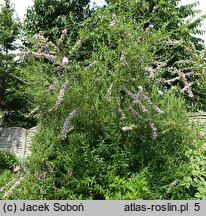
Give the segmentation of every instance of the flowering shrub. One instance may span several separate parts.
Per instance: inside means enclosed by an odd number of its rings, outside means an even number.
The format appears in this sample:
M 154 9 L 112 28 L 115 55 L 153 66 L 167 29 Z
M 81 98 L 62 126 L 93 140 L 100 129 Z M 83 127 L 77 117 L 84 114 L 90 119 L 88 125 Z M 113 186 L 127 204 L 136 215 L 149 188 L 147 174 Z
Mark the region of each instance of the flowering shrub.
M 26 178 L 13 192 L 8 198 L 57 199 L 183 199 L 193 199 L 203 195 L 200 184 L 194 184 L 191 170 L 195 170 L 189 159 L 202 151 L 201 157 L 204 162 L 205 158 L 202 148 L 203 139 L 199 139 L 198 135 L 189 128 L 187 112 L 197 98 L 195 84 L 203 82 L 200 78 L 204 69 L 204 64 L 199 64 L 202 60 L 201 54 L 192 46 L 185 46 L 186 41 L 176 40 L 171 36 L 171 32 L 165 30 L 164 26 L 158 28 L 152 24 L 144 26 L 145 20 L 132 19 L 125 12 L 124 4 L 128 4 L 125 0 L 118 4 L 112 3 L 104 8 L 97 8 L 91 16 L 84 21 L 75 41 L 71 40 L 66 29 L 62 30 L 61 35 L 52 46 L 46 38 L 41 38 L 41 44 L 37 46 L 35 42 L 31 50 L 27 50 L 21 53 L 26 57 L 23 61 L 32 63 L 21 69 L 25 80 L 26 92 L 32 98 L 31 103 L 38 108 L 38 121 L 41 128 L 33 140 L 32 154 L 27 165 L 29 172 Z M 186 186 L 185 174 L 190 179 L 191 183 Z M 206 181 L 197 173 L 202 185 Z M 127 13 L 133 11 L 132 5 L 128 7 Z

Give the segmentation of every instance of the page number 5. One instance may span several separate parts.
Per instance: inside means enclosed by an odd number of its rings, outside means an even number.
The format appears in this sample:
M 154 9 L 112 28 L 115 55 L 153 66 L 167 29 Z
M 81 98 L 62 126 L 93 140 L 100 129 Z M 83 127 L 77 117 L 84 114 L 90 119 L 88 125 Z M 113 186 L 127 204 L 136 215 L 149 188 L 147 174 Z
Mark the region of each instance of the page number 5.
M 200 203 L 195 203 L 194 209 L 195 211 L 199 211 L 200 209 Z

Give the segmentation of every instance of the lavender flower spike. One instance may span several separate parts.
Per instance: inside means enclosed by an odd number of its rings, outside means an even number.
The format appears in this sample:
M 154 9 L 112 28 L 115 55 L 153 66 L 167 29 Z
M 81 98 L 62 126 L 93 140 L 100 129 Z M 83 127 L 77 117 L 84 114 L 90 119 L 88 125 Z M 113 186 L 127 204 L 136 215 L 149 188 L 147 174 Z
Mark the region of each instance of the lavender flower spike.
M 125 126 L 120 129 L 124 132 L 125 132 L 133 130 L 135 127 L 135 125 L 130 125 L 132 126 Z
M 68 33 L 67 34 L 67 29 L 64 29 L 62 32 L 61 37 L 62 41 L 64 41 Z
M 64 46 L 64 42 L 66 38 L 67 34 L 67 29 L 64 29 L 62 32 L 60 39 L 61 45 Z
M 124 62 L 125 64 L 126 62 L 126 53 L 124 52 L 122 52 L 120 57 L 120 61 Z
M 119 114 L 120 112 L 121 118 L 121 119 L 125 119 L 126 117 L 124 112 L 121 107 L 121 98 L 119 97 L 117 101 L 118 109 Z
M 133 94 L 129 91 L 126 89 L 125 90 L 126 94 L 132 98 L 133 99 L 133 103 L 137 104 L 142 111 L 145 112 L 149 112 L 146 108 L 137 97 L 137 96 Z
M 55 81 L 49 86 L 48 90 L 49 92 L 53 91 L 53 90 L 56 86 L 58 82 L 59 81 Z
M 65 55 L 62 60 L 62 64 L 63 66 L 68 64 L 68 59 Z
M 163 113 L 163 111 L 156 105 L 150 100 L 150 98 L 143 94 L 142 93 L 142 97 L 148 102 L 148 104 L 152 106 L 154 110 L 158 113 Z
M 4 191 L 10 184 L 16 181 L 16 178 L 13 179 L 6 184 L 0 189 L 0 193 Z
M 139 93 L 138 91 L 137 96 L 139 96 L 146 100 L 147 102 L 156 112 L 161 113 L 163 112 L 158 106 L 153 103 L 149 97 L 143 94 L 143 90 L 144 91 L 142 87 L 143 86 L 138 86 L 139 90 Z
M 117 23 L 117 18 L 115 14 L 112 15 L 112 20 L 110 24 L 108 25 L 111 26 L 115 26 Z
M 70 123 L 74 115 L 75 115 L 77 111 L 75 108 L 69 115 L 66 119 L 64 123 L 63 129 L 62 132 L 62 140 L 64 141 L 67 137 L 67 135 Z
M 59 92 L 58 97 L 56 103 L 58 105 L 60 105 L 63 100 L 63 99 L 65 92 L 66 88 L 67 90 L 68 85 L 68 81 L 66 81 L 62 86 Z
M 143 118 L 136 110 L 132 108 L 130 104 L 129 105 L 129 109 L 133 114 L 135 118 L 143 119 Z
M 150 127 L 152 131 L 152 136 L 153 140 L 157 138 L 157 129 L 154 125 L 154 123 L 149 122 L 148 124 Z
M 178 181 L 176 180 L 174 180 L 170 185 L 168 189 L 167 188 L 167 193 L 169 193 L 172 189 L 173 188 L 178 184 Z
M 19 180 L 17 180 L 11 188 L 4 194 L 3 198 L 5 198 L 12 194 L 15 188 L 18 187 L 18 186 L 24 178 L 22 177 L 20 177 Z
M 52 62 L 56 59 L 56 56 L 54 55 L 43 53 L 34 52 L 30 51 L 25 51 L 23 52 L 17 53 L 17 55 L 28 57 L 43 58 L 45 58 Z
M 111 102 L 112 98 L 111 99 L 113 85 L 113 82 L 112 82 L 109 87 L 108 89 L 108 93 L 107 98 L 108 102 Z
M 96 60 L 94 61 L 87 66 L 86 69 L 88 69 L 95 65 L 96 63 L 97 65 L 97 61 Z

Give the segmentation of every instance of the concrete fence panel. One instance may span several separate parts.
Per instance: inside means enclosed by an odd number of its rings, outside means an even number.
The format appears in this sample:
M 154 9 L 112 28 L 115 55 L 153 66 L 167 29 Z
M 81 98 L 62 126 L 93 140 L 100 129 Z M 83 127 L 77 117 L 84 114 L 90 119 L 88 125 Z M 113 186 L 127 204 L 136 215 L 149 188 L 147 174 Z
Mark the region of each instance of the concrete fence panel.
M 37 130 L 37 127 L 31 128 L 32 129 L 27 129 L 19 127 L 15 127 L 3 128 L 1 126 L 0 131 L 0 149 L 15 153 L 18 156 L 16 157 L 24 158 L 28 155 L 30 154 L 30 147 L 32 142 L 32 138 L 35 134 Z
M 9 151 L 14 153 L 18 156 L 16 157 L 24 158 L 30 155 L 30 147 L 32 143 L 32 139 L 36 132 L 38 128 L 37 126 L 29 129 L 26 129 L 19 127 L 0 128 L 0 149 L 3 150 Z M 203 112 L 199 113 L 189 113 L 189 123 L 193 129 L 198 127 L 201 129 L 201 133 L 205 135 L 206 137 L 206 112 Z

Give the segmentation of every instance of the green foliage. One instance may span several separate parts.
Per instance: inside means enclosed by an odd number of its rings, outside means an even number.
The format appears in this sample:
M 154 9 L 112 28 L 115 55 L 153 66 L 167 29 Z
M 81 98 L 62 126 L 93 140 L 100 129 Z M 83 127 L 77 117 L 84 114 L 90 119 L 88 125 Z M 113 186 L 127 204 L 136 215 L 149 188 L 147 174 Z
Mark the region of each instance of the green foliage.
M 156 29 L 162 29 L 163 26 L 168 32 L 172 32 L 171 37 L 172 39 L 176 39 L 178 40 L 182 39 L 188 41 L 186 42 L 192 41 L 197 49 L 201 50 L 204 48 L 203 39 L 197 38 L 197 34 L 201 34 L 205 33 L 197 28 L 201 26 L 201 22 L 205 19 L 205 15 L 202 15 L 197 18 L 194 17 L 201 12 L 193 8 L 199 4 L 198 2 L 180 6 L 181 0 L 163 0 L 159 1 L 153 0 L 141 0 L 133 1 L 119 0 L 117 1 L 109 0 L 105 2 L 112 4 L 119 10 L 119 8 L 127 8 L 127 13 L 129 16 L 134 18 L 146 28 L 152 25 Z
M 6 170 L 0 172 L 0 200 L 1 200 L 5 199 L 3 197 L 6 191 L 9 190 L 10 186 L 9 188 L 10 185 L 9 182 L 11 182 L 13 178 L 14 179 L 16 177 L 16 173 L 15 175 L 11 170 L 6 169 Z
M 89 0 L 65 0 L 61 1 L 57 0 L 35 0 L 32 7 L 28 9 L 25 22 L 25 29 L 32 35 L 41 31 L 45 36 L 49 36 L 51 40 L 61 35 L 61 31 L 66 28 L 71 36 L 75 37 L 78 29 L 81 25 L 81 21 L 88 15 L 88 6 Z
M 16 40 L 18 39 L 20 32 L 20 25 L 19 20 L 14 18 L 14 9 L 9 0 L 5 0 L 4 4 L 1 6 L 0 17 L 0 24 L 1 22 L 0 31 L 0 98 L 1 110 L 5 112 L 5 118 L 2 124 L 12 126 L 16 125 L 14 118 L 18 119 L 18 122 L 22 118 L 21 114 L 23 107 L 26 106 L 25 101 L 22 95 L 17 96 L 16 91 L 17 91 L 16 86 L 19 82 L 19 76 L 17 68 L 18 68 L 19 62 L 14 60 L 15 55 L 10 52 L 18 48 Z
M 114 178 L 108 186 L 108 193 L 106 193 L 105 199 L 114 200 L 136 200 L 143 199 L 141 200 L 148 199 L 151 195 L 151 194 L 148 182 L 147 181 L 147 171 L 146 173 L 144 169 L 143 171 L 127 179 L 121 178 L 119 176 L 115 176 L 112 178 Z
M 4 151 L 0 151 L 0 175 L 4 170 L 8 169 L 6 170 L 12 170 L 16 165 L 18 161 L 14 154 Z
M 17 36 L 19 33 L 19 25 L 18 20 L 14 20 L 13 15 L 14 10 L 11 5 L 10 0 L 5 0 L 4 5 L 1 5 L 0 16 L 0 24 L 1 22 L 0 31 L 0 50 L 2 54 L 2 51 L 8 53 L 9 50 L 14 50 L 15 48 L 14 42 L 17 37 Z

